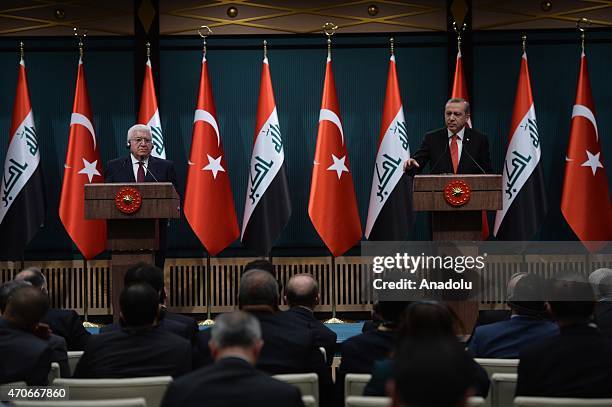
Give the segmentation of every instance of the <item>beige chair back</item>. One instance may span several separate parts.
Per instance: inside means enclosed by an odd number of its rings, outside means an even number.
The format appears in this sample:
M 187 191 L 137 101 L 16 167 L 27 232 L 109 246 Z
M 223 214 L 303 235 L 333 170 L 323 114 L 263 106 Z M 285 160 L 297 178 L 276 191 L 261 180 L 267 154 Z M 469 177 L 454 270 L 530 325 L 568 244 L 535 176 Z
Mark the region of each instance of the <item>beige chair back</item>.
M 14 406 L 19 407 L 147 407 L 146 402 L 144 398 L 132 398 L 128 399 L 100 400 L 76 400 L 54 401 L 34 401 L 26 400 L 13 402 Z
M 314 397 L 312 396 L 302 396 L 302 401 L 305 407 L 315 407 L 316 405 L 316 401 Z
M 381 397 L 359 396 L 347 396 L 345 406 L 348 407 L 386 407 L 391 406 L 391 399 L 387 397 Z
M 119 379 L 57 379 L 53 384 L 57 386 L 63 386 L 68 387 L 71 400 L 96 400 L 119 399 L 143 397 L 146 401 L 147 407 L 159 407 L 166 391 L 172 381 L 172 377 L 168 376 L 159 376 L 157 377 L 125 378 Z
M 491 407 L 513 407 L 513 401 L 516 388 L 517 374 L 507 373 L 494 373 L 491 378 Z
M 345 375 L 344 392 L 345 398 L 349 396 L 363 396 L 364 389 L 371 378 L 371 374 L 363 374 L 349 373 Z
M 579 407 L 612 406 L 612 398 L 602 399 L 565 398 L 537 397 L 516 397 L 514 400 L 514 407 L 521 407 Z
M 318 377 L 316 373 L 301 373 L 299 374 L 282 374 L 272 376 L 276 379 L 292 385 L 298 388 L 303 396 L 312 396 L 315 400 L 315 407 L 318 407 L 319 403 L 319 392 Z
M 519 359 L 502 359 L 480 358 L 473 359 L 484 368 L 488 374 L 489 378 L 495 373 L 517 373 Z
M 71 378 L 74 373 L 77 364 L 83 354 L 83 351 L 69 351 L 68 353 L 67 351 L 68 357 L 68 362 Z
M 51 384 L 53 383 L 55 379 L 57 379 L 61 377 L 59 364 L 57 362 L 53 362 L 52 361 L 50 370 L 48 376 L 48 383 Z
M 467 406 L 470 407 L 482 407 L 486 406 L 486 402 L 484 398 L 482 397 L 469 397 L 467 401 Z

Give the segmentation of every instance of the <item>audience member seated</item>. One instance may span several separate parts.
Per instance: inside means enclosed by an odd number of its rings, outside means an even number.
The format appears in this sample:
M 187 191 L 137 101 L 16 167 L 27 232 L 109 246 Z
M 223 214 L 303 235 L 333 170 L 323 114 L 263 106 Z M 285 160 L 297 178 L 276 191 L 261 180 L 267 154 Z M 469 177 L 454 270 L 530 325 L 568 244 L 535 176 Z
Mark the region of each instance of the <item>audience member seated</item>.
M 516 396 L 595 398 L 612 397 L 612 343 L 609 338 L 602 334 L 595 325 L 590 323 L 595 304 L 593 292 L 590 285 L 579 273 L 558 273 L 550 283 L 550 290 L 547 304 L 560 329 L 560 334 L 524 349 L 520 355 Z
M 393 364 L 391 379 L 387 386 L 387 393 L 392 399 L 391 405 L 395 407 L 464 407 L 468 405 L 466 400 L 473 395 L 474 371 L 473 362 L 467 353 L 457 345 L 457 341 L 452 338 L 441 338 L 429 338 L 413 339 L 401 343 L 398 350 Z
M 374 302 L 372 309 L 373 308 L 371 315 L 372 320 L 369 320 L 365 321 L 362 327 L 362 333 L 364 333 L 368 331 L 376 330 L 381 323 L 383 322 L 379 312 L 378 309 L 378 302 Z
M 319 378 L 321 399 L 324 405 L 331 396 L 331 370 L 325 363 L 319 350 L 314 332 L 308 328 L 286 317 L 284 312 L 278 312 L 279 295 L 277 282 L 269 272 L 261 270 L 253 269 L 241 276 L 238 300 L 240 309 L 249 313 L 256 317 L 260 324 L 264 344 L 257 362 L 256 367 L 270 374 L 303 373 L 317 373 Z M 196 366 L 212 364 L 212 356 L 209 349 L 210 329 L 199 333 L 196 343 L 199 355 Z
M 592 285 L 597 297 L 597 302 L 595 306 L 594 317 L 595 322 L 601 331 L 608 336 L 612 336 L 612 269 L 606 268 L 601 268 L 590 274 L 589 281 Z
M 477 327 L 470 340 L 468 348 L 474 358 L 500 358 L 515 359 L 519 357 L 519 352 L 524 346 L 532 344 L 542 339 L 549 338 L 558 334 L 558 328 L 556 324 L 545 319 L 547 314 L 544 302 L 545 290 L 542 280 L 536 275 L 525 273 L 517 273 L 510 278 L 507 290 L 507 303 L 512 312 L 509 320 L 494 323 Z
M 74 378 L 120 378 L 154 376 L 179 376 L 191 370 L 191 345 L 189 341 L 176 335 L 161 329 L 156 323 L 159 314 L 158 297 L 156 292 L 149 284 L 137 283 L 124 288 L 120 295 L 120 317 L 123 321 L 124 327 L 120 330 L 92 336 L 89 341 L 75 369 Z
M 265 259 L 256 259 L 246 264 L 242 272 L 243 276 L 247 271 L 254 270 L 262 270 L 270 273 L 274 277 L 277 282 L 279 289 L 279 295 L 281 295 L 283 291 L 283 285 L 281 281 L 277 279 L 275 273 L 274 269 L 274 265 L 269 261 Z
M 124 279 L 124 285 L 127 286 L 137 282 L 150 284 L 158 292 L 161 309 L 160 312 L 160 320 L 162 327 L 165 327 L 164 321 L 170 321 L 184 325 L 186 329 L 174 328 L 174 323 L 169 329 L 170 331 L 186 337 L 190 340 L 194 340 L 196 335 L 199 330 L 197 322 L 194 318 L 177 313 L 173 313 L 167 310 L 166 303 L 168 298 L 166 290 L 164 286 L 164 278 L 162 269 L 153 265 L 145 263 L 140 263 L 127 270 Z M 187 336 L 183 333 L 187 331 Z
M 30 385 L 46 385 L 51 365 L 52 350 L 48 342 L 38 337 L 37 332 L 38 324 L 49 308 L 48 297 L 42 293 L 40 289 L 29 286 L 15 288 L 10 295 L 0 321 L 0 383 L 6 383 L 18 381 L 24 381 Z
M 48 324 L 54 334 L 58 335 L 65 338 L 68 351 L 82 351 L 85 347 L 90 335 L 88 331 L 84 328 L 80 316 L 73 310 L 67 310 L 50 308 L 47 313 L 42 319 L 42 322 Z M 46 295 L 48 295 L 47 284 L 46 278 L 39 268 L 31 267 L 23 270 L 14 277 L 15 280 L 24 280 L 37 287 Z
M 51 355 L 51 362 L 55 362 L 59 364 L 61 377 L 69 377 L 71 374 L 68 359 L 66 340 L 63 337 L 53 334 L 47 324 L 39 323 L 36 329 L 36 335 L 40 338 L 48 342 L 52 352 Z M 13 281 L 9 281 L 0 287 L 0 316 L 4 313 L 10 294 L 16 289 L 20 287 L 31 287 L 31 284 L 22 280 L 17 280 Z
M 303 324 L 313 331 L 317 340 L 317 345 L 324 348 L 326 352 L 328 365 L 332 363 L 336 348 L 337 335 L 314 316 L 314 309 L 319 302 L 319 287 L 317 281 L 309 274 L 298 274 L 291 277 L 287 283 L 285 299 L 290 308 L 286 311 L 284 316 L 297 322 Z
M 272 378 L 254 367 L 264 344 L 260 325 L 257 319 L 248 313 L 238 311 L 233 313 L 224 314 L 217 317 L 211 331 L 211 338 L 209 344 L 210 351 L 215 363 L 186 375 L 173 382 L 169 388 L 162 403 L 162 407 L 194 407 L 204 405 L 208 407 L 279 406 L 303 406 L 299 390 L 295 387 Z
M 459 329 L 458 319 L 451 309 L 444 304 L 433 301 L 424 301 L 411 304 L 406 310 L 402 319 L 395 348 L 401 348 L 405 343 L 413 341 L 420 341 L 424 342 L 441 340 L 446 341 L 454 341 L 455 347 L 464 353 L 463 344 L 458 341 L 457 336 Z M 385 396 L 385 384 L 391 376 L 394 358 L 375 362 L 372 372 L 372 378 L 364 390 L 364 394 L 368 396 Z M 486 371 L 467 354 L 466 359 L 471 369 L 470 376 L 473 380 L 468 383 L 473 389 L 476 396 L 486 397 L 489 389 L 489 379 Z

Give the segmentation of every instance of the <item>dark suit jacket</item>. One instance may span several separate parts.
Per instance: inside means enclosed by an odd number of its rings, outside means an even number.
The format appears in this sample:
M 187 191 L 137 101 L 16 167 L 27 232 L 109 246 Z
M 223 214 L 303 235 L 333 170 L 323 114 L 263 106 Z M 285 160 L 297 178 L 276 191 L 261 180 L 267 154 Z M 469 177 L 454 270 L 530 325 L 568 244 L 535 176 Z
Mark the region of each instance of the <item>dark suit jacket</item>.
M 67 349 L 69 351 L 80 351 L 84 349 L 90 335 L 88 331 L 83 326 L 83 324 L 79 316 L 74 310 L 54 309 L 49 309 L 46 315 L 42 318 L 41 322 L 48 324 L 54 334 L 61 336 L 66 339 Z
M 18 328 L 9 322 L 0 318 L 0 383 L 6 383 L 18 381 L 24 381 L 30 385 L 46 385 L 48 380 L 48 375 L 51 365 L 52 349 L 48 342 L 37 337 L 33 334 L 22 330 Z
M 419 149 L 411 156 L 419 163 L 420 169 L 411 172 L 411 175 L 415 173 L 420 173 L 429 162 L 431 174 L 454 173 L 453 169 L 447 130 L 446 128 L 435 130 L 426 134 Z M 466 126 L 462 143 L 462 149 L 457 174 L 482 174 L 484 169 L 484 173 L 492 173 L 488 140 L 486 136 Z
M 520 355 L 516 396 L 557 397 L 586 398 L 612 398 L 612 342 L 595 327 L 585 324 L 577 324 L 572 326 L 562 327 L 559 335 L 540 342 L 536 345 L 526 348 Z
M 148 160 L 147 173 L 146 171 L 145 182 L 172 182 L 177 190 L 176 172 L 172 161 L 150 156 Z M 130 155 L 115 159 L 108 162 L 105 171 L 105 182 L 110 183 L 125 183 L 136 182 Z
M 321 401 L 322 405 L 327 405 L 331 400 L 333 384 L 331 376 L 331 369 L 325 363 L 319 350 L 314 332 L 300 323 L 286 317 L 283 312 L 251 312 L 260 322 L 264 344 L 255 367 L 269 374 L 306 373 L 318 373 Z M 196 347 L 199 354 L 198 359 L 194 364 L 196 366 L 209 365 L 213 363 L 208 346 L 208 342 L 210 338 L 210 330 L 206 330 L 199 333 L 196 340 Z
M 303 324 L 315 333 L 315 337 L 317 342 L 317 346 L 325 348 L 327 357 L 327 364 L 331 365 L 336 350 L 337 334 L 316 318 L 315 317 L 313 312 L 306 308 L 297 306 L 285 311 L 285 317 L 289 319 Z
M 175 377 L 190 371 L 191 367 L 191 345 L 189 341 L 174 334 L 164 331 L 158 327 L 146 327 L 134 329 L 126 328 L 120 330 L 92 336 L 89 341 L 84 352 L 75 369 L 74 378 L 119 378 L 169 375 Z
M 594 315 L 594 319 L 599 328 L 601 332 L 608 336 L 612 336 L 612 301 L 608 300 L 604 301 L 599 301 L 596 305 Z
M 168 312 L 170 311 L 165 310 L 163 314 L 163 319 L 173 321 L 182 324 L 186 326 L 190 337 L 187 339 L 194 340 L 196 336 L 199 331 L 199 328 L 197 322 L 194 318 L 180 314 L 176 313 Z
M 162 407 L 194 407 L 198 406 L 217 407 L 238 407 L 249 406 L 258 407 L 279 406 L 294 407 L 303 406 L 299 389 L 291 385 L 279 381 L 270 377 L 266 374 L 257 370 L 245 360 L 233 357 L 229 357 L 220 360 L 216 363 L 205 368 L 197 370 L 174 381 L 165 394 Z
M 502 321 L 482 326 L 476 328 L 467 347 L 474 358 L 506 358 L 511 359 L 518 358 L 521 349 L 525 347 L 536 343 L 541 340 L 556 336 L 559 332 L 558 327 L 555 323 L 537 318 L 526 316 L 514 316 L 510 320 Z
M 50 338 L 47 341 L 52 351 L 51 358 L 51 362 L 57 362 L 60 368 L 60 374 L 62 378 L 70 377 L 71 375 L 70 369 L 68 361 L 67 348 L 66 340 L 62 337 L 54 334 L 51 334 Z
M 191 341 L 193 337 L 190 327 L 175 321 L 165 318 L 160 321 L 159 326 L 160 329 L 177 335 Z M 100 333 L 105 333 L 118 331 L 122 329 L 122 326 L 118 323 L 113 323 L 108 325 L 104 326 L 100 329 Z

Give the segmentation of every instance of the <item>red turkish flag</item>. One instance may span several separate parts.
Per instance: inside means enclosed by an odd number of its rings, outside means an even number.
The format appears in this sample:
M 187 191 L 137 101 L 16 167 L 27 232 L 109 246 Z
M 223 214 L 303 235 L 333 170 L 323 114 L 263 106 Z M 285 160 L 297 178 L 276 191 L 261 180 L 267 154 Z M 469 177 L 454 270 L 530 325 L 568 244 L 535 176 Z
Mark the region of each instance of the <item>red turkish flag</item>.
M 80 59 L 78 66 L 76 88 L 70 127 L 68 146 L 64 168 L 64 174 L 60 198 L 59 211 L 60 218 L 67 232 L 85 259 L 90 259 L 106 249 L 106 220 L 86 220 L 84 213 L 84 185 L 90 183 L 103 183 L 102 165 L 96 139 L 82 59 Z
M 185 194 L 184 213 L 191 227 L 209 254 L 213 256 L 217 254 L 239 237 L 240 233 L 225 159 L 220 137 L 212 91 L 208 74 L 206 58 L 203 58 L 197 105 L 194 118 L 192 142 L 189 161 Z
M 457 55 L 455 73 L 452 91 L 451 94 L 451 98 L 460 98 L 464 99 L 469 102 L 467 83 L 465 80 L 461 52 L 459 51 Z M 487 215 L 487 211 L 482 211 L 482 231 L 481 235 L 483 240 L 487 240 L 489 236 L 489 229 Z M 471 116 L 468 120 L 467 125 L 468 127 L 472 128 Z
M 590 242 L 600 242 L 612 240 L 612 216 L 608 183 L 595 115 L 595 110 L 588 73 L 586 57 L 583 52 L 581 60 L 575 103 L 573 107 L 569 143 L 566 156 L 565 174 L 562 193 L 561 210 L 567 222 L 577 236 L 589 250 L 594 252 L 604 245 Z
M 340 256 L 360 241 L 362 233 L 352 176 L 349 165 L 348 156 L 340 115 L 332 69 L 331 59 L 328 57 L 319 121 L 319 125 L 313 169 L 308 212 L 311 220 L 320 237 L 335 257 Z

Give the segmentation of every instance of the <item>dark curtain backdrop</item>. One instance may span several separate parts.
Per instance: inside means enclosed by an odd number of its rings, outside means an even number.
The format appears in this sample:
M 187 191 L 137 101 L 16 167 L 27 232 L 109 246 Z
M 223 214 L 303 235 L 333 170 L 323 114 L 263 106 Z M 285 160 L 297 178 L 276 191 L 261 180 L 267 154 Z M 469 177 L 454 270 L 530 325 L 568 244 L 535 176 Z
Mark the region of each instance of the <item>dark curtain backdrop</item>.
M 307 206 L 327 51 L 323 36 L 268 36 L 270 64 L 285 152 L 293 206 L 292 217 L 273 254 L 321 255 L 326 253 L 308 218 Z M 57 211 L 76 75 L 77 53 L 74 40 L 65 38 L 26 38 L 26 64 L 46 183 L 49 208 L 47 224 L 29 246 L 25 259 L 79 257 L 60 222 Z M 379 134 L 389 57 L 388 36 L 365 35 L 334 37 L 333 56 L 335 78 L 350 161 L 363 225 L 366 219 L 376 146 Z M 579 44 L 575 32 L 529 32 L 528 52 L 550 205 L 549 215 L 539 238 L 546 240 L 564 240 L 575 238 L 560 215 L 559 206 L 564 159 L 579 62 Z M 239 220 L 241 223 L 254 127 L 262 59 L 262 37 L 211 37 L 207 56 L 221 134 Z M 128 153 L 124 147 L 126 130 L 134 123 L 134 80 L 133 57 L 133 41 L 129 38 L 87 38 L 85 54 L 85 66 L 96 131 L 103 161 Z M 474 71 L 471 78 L 474 126 L 489 135 L 494 170 L 501 171 L 512 110 L 520 57 L 520 32 L 474 32 Z M 449 92 L 447 88 L 448 60 L 445 33 L 395 35 L 398 72 L 412 152 L 417 149 L 425 131 L 443 126 L 443 106 Z M 158 93 L 164 137 L 168 158 L 175 162 L 182 194 L 184 189 L 187 160 L 190 148 L 193 116 L 202 58 L 200 38 L 166 37 L 161 39 L 160 71 L 161 86 Z M 612 159 L 610 87 L 607 81 L 612 52 L 612 31 L 589 33 L 586 46 L 606 167 Z M 17 76 L 18 40 L 2 38 L 0 45 L 0 161 L 4 162 Z M 185 220 L 171 223 L 169 239 L 169 256 L 197 256 L 204 252 Z M 411 234 L 413 240 L 429 239 L 426 217 L 420 214 Z M 248 255 L 237 241 L 224 255 Z

